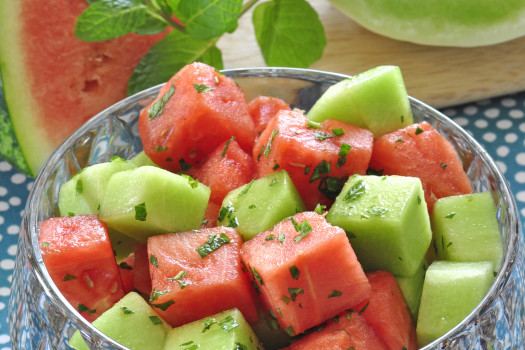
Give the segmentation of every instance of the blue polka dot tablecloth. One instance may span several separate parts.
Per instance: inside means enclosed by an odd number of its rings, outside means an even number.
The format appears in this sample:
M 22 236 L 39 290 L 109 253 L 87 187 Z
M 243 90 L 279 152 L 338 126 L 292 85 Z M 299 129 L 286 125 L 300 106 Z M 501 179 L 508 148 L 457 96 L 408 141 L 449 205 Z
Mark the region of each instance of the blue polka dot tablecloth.
M 520 213 L 522 224 L 525 220 L 525 96 L 525 92 L 444 109 L 442 111 L 473 135 L 486 149 L 493 158 L 508 180 L 515 197 Z M 7 319 L 7 307 L 9 298 L 11 278 L 15 260 L 16 246 L 26 199 L 33 184 L 33 179 L 29 178 L 13 169 L 11 165 L 0 159 L 0 350 L 10 349 L 9 333 Z

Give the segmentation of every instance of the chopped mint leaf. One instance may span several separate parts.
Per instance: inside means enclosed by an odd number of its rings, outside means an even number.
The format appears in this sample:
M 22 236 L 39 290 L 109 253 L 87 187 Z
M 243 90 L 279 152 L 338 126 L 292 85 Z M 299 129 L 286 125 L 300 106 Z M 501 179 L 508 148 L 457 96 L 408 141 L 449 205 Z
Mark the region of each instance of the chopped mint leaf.
M 224 331 L 229 332 L 239 326 L 239 323 L 230 315 L 229 315 L 223 319 L 223 320 L 219 322 L 219 325 Z
M 275 171 L 281 166 L 279 164 L 275 163 L 274 167 L 271 169 Z
M 257 206 L 254 204 L 253 204 L 249 206 L 248 209 L 255 209 Z
M 368 301 L 358 313 L 358 315 L 362 315 L 365 311 L 369 304 L 369 303 Z
M 50 245 L 50 243 L 48 242 L 43 242 L 41 246 L 43 248 L 49 247 Z
M 70 274 L 66 274 L 62 280 L 63 281 L 78 280 L 78 277 L 75 276 Z
M 280 243 L 284 243 L 285 237 L 286 236 L 282 233 L 278 236 L 278 240 Z
M 149 298 L 150 303 L 157 300 L 159 296 L 172 292 L 168 290 L 164 291 L 159 291 L 155 289 L 154 288 L 150 295 L 150 300 Z
M 275 137 L 279 131 L 280 130 L 273 130 L 267 144 L 265 149 L 264 152 L 264 156 L 267 157 L 268 157 L 271 151 L 272 144 Z
M 262 278 L 258 272 L 255 267 L 250 267 L 250 272 L 252 276 L 252 279 L 257 281 L 260 285 L 264 285 Z
M 133 267 L 129 265 L 129 264 L 124 261 L 119 264 L 120 269 L 121 268 L 127 270 L 133 270 Z
M 158 316 L 149 316 L 150 321 L 155 325 L 162 325 L 163 323 Z
M 147 216 L 147 212 L 145 202 L 142 203 L 134 207 L 135 211 L 135 220 L 140 221 L 146 221 Z
M 304 290 L 301 288 L 288 288 L 288 292 L 290 293 L 291 300 L 294 301 L 295 301 L 299 293 L 300 294 L 304 294 Z
M 315 212 L 320 215 L 322 215 L 326 212 L 325 208 L 326 210 L 326 205 L 322 205 L 319 203 L 318 203 L 315 208 L 314 211 Z
M 388 212 L 390 210 L 387 208 L 379 207 L 377 208 L 369 208 L 365 210 L 370 214 L 370 215 L 379 217 L 380 216 L 381 216 Z
M 214 90 L 214 88 L 207 87 L 206 85 L 202 84 L 193 84 L 194 87 L 196 91 L 200 94 L 200 93 L 204 93 L 209 92 Z
M 283 295 L 281 299 L 286 303 L 284 304 L 289 304 L 290 300 L 291 299 L 287 296 Z
M 226 141 L 225 146 L 221 154 L 221 158 L 225 158 L 223 157 L 225 156 L 229 145 L 231 141 L 235 139 L 235 136 L 232 136 L 231 138 Z
M 423 128 L 422 130 L 419 126 L 416 128 L 415 135 L 418 135 L 424 132 Z
M 68 212 L 68 214 L 67 212 L 68 216 L 75 216 L 75 213 L 73 212 Z
M 443 170 L 445 170 L 447 166 L 447 164 L 443 163 L 440 164 L 440 165 Z
M 308 235 L 312 230 L 311 226 L 307 220 L 305 220 L 299 224 L 296 221 L 292 216 L 290 219 L 293 225 L 295 230 L 300 233 L 300 234 L 293 238 L 296 243 L 298 242 Z
M 340 157 L 346 157 L 350 150 L 351 150 L 351 146 L 345 143 L 342 143 L 339 150 L 338 155 Z
M 366 193 L 366 183 L 361 179 L 354 184 L 347 193 L 343 199 L 343 200 L 348 201 L 354 201 Z
M 165 105 L 175 92 L 175 87 L 173 83 L 172 83 L 168 91 L 158 100 L 149 108 L 148 113 L 149 111 L 148 118 L 150 121 L 159 116 L 163 113 Z
M 192 168 L 191 167 L 182 157 L 180 160 L 179 158 L 179 164 L 181 168 L 181 171 L 188 171 Z
M 166 302 L 161 304 L 151 304 L 152 307 L 157 308 L 163 311 L 166 311 L 169 307 L 175 303 L 173 300 L 170 300 Z
M 402 137 L 398 137 L 395 142 L 398 143 L 404 143 L 404 139 Z
M 290 336 L 294 336 L 296 334 L 292 326 L 288 326 L 290 327 L 285 328 L 285 330 Z
M 275 240 L 275 238 L 276 238 L 274 234 L 269 234 L 269 236 L 268 234 L 266 238 L 265 236 L 265 241 L 268 241 Z
M 335 128 L 337 129 L 332 129 L 333 134 L 336 136 L 341 136 L 345 134 L 344 130 L 341 128 Z
M 89 309 L 88 307 L 81 303 L 79 303 L 77 307 L 79 313 L 85 312 L 89 315 L 96 313 L 96 310 L 94 309 Z
M 83 193 L 83 184 L 82 180 L 79 179 L 76 184 L 76 195 L 79 195 Z
M 304 175 L 308 175 L 310 170 L 310 166 L 305 166 L 305 168 Z
M 273 178 L 270 184 L 269 183 L 269 187 L 271 187 L 278 183 L 278 179 L 277 178 Z
M 372 168 L 368 168 L 366 172 L 366 175 L 369 175 L 382 176 L 384 172 L 384 169 L 376 170 Z
M 218 323 L 218 321 L 213 318 L 208 318 L 203 321 L 204 327 L 202 331 L 202 333 L 204 333 L 209 330 L 212 325 Z
M 317 140 L 323 141 L 328 138 L 332 138 L 336 136 L 337 135 L 331 134 L 329 134 L 325 132 L 321 131 L 316 131 L 314 134 L 314 138 Z
M 289 269 L 290 273 L 293 279 L 298 280 L 300 274 L 300 270 L 294 265 L 293 265 L 289 267 Z
M 196 249 L 199 254 L 202 258 L 204 258 L 211 253 L 216 250 L 220 248 L 222 245 L 231 243 L 230 242 L 230 238 L 224 233 L 220 233 L 220 235 L 215 234 L 211 234 L 208 239 L 208 241 Z
M 419 195 L 418 195 L 417 199 L 417 203 L 418 205 L 421 204 L 421 199 Z
M 152 254 L 150 254 L 149 261 L 154 267 L 158 268 L 159 264 L 158 266 L 158 261 L 156 257 Z
M 338 297 L 342 295 L 342 292 L 335 289 L 328 295 L 328 298 Z
M 125 306 L 124 306 L 120 308 L 123 313 L 126 314 L 132 314 L 135 312 L 133 311 L 127 307 Z
M 321 178 L 321 175 L 326 175 L 330 173 L 331 171 L 331 163 L 327 162 L 326 160 L 322 160 L 314 169 L 309 181 L 311 183 Z
M 452 212 L 450 213 L 443 218 L 448 218 L 450 219 L 454 217 L 456 213 L 454 212 Z

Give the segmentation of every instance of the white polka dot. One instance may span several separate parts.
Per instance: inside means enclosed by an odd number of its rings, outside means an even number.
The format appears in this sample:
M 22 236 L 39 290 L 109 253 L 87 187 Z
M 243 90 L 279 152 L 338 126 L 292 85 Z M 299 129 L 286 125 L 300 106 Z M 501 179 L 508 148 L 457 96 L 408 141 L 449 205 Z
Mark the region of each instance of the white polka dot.
M 10 283 L 12 283 L 12 275 L 10 275 L 7 277 L 7 281 Z
M 20 217 L 22 217 L 23 218 L 25 213 L 25 209 L 24 209 L 20 211 Z
M 12 166 L 8 163 L 5 161 L 0 161 L 0 171 L 5 172 L 10 171 L 12 168 Z
M 10 225 L 7 229 L 7 233 L 11 235 L 14 235 L 19 233 L 20 231 L 20 227 L 17 225 Z
M 518 138 L 517 134 L 513 133 L 509 133 L 505 135 L 505 138 L 504 138 L 507 143 L 512 143 L 516 142 Z
M 482 136 L 484 140 L 488 142 L 492 142 L 496 140 L 497 136 L 495 133 L 491 132 L 487 132 Z
M 9 296 L 10 294 L 10 288 L 8 287 L 0 287 L 0 296 Z
M 502 157 L 506 157 L 509 153 L 510 151 L 508 147 L 506 146 L 501 146 L 497 148 L 496 153 L 498 156 Z
M 525 216 L 525 209 L 524 207 L 521 211 L 521 214 L 524 218 Z
M 525 171 L 520 171 L 515 174 L 515 178 L 516 182 L 521 183 L 525 183 Z
M 509 116 L 515 119 L 517 119 L 522 118 L 525 114 L 522 110 L 512 109 L 514 110 L 509 111 Z
M 500 120 L 496 122 L 496 124 L 497 128 L 503 130 L 511 128 L 513 126 L 512 121 L 504 119 L 505 120 Z
M 488 122 L 487 121 L 483 119 L 478 119 L 480 120 L 476 120 L 475 123 L 474 123 L 477 128 L 486 128 L 488 126 Z
M 3 237 L 4 236 L 0 235 L 0 241 L 2 241 Z
M 507 171 L 507 167 L 505 163 L 501 161 L 497 161 L 495 162 L 498 167 L 503 174 L 505 174 Z
M 454 118 L 454 120 L 458 125 L 463 126 L 463 127 L 468 125 L 469 123 L 469 122 L 468 118 L 462 117 L 456 117 L 458 118 Z
M 473 115 L 477 113 L 478 112 L 478 108 L 475 106 L 471 105 L 464 108 L 463 111 L 466 115 Z
M 9 200 L 9 204 L 13 206 L 19 206 L 22 202 L 20 198 L 18 197 L 11 197 Z
M 8 203 L 4 201 L 0 201 L 0 212 L 9 210 L 9 205 Z
M 8 192 L 7 188 L 2 186 L 0 186 L 0 196 L 5 196 Z
M 525 191 L 521 191 L 517 193 L 516 196 L 517 201 L 521 202 L 525 202 Z
M 25 181 L 27 177 L 25 175 L 18 173 L 16 174 L 14 174 L 11 178 L 11 182 L 14 184 L 21 184 Z
M 519 129 L 521 132 L 525 133 L 525 123 L 521 123 L 523 124 L 520 124 Z
M 7 253 L 12 256 L 16 256 L 17 249 L 17 245 L 12 245 L 7 249 Z
M 501 100 L 501 105 L 505 107 L 513 107 L 517 104 L 515 99 L 509 98 L 505 98 Z
M 490 104 L 491 102 L 491 100 L 489 99 L 483 99 L 485 100 L 480 100 L 475 103 L 480 106 L 485 106 Z
M 449 117 L 452 117 L 456 115 L 456 110 L 452 109 L 445 109 L 447 110 L 443 110 L 443 113 Z
M 499 109 L 495 108 L 490 108 L 486 110 L 485 113 L 484 113 L 487 118 L 492 118 L 490 119 L 496 118 L 498 117 L 500 112 Z
M 9 342 L 10 340 L 9 335 L 3 334 L 4 335 L 0 335 L 0 344 L 5 344 Z
M 2 302 L 0 302 L 0 310 L 4 310 L 6 306 L 6 304 Z
M 0 268 L 4 270 L 11 270 L 14 268 L 15 262 L 13 259 L 5 259 L 0 261 Z
M 525 153 L 518 153 L 516 157 L 516 162 L 520 165 L 525 165 Z
M 4 224 L 5 220 L 3 216 L 0 216 L 0 225 L 3 224 Z
M 34 182 L 32 181 L 28 183 L 27 186 L 27 190 L 30 191 L 31 191 L 32 188 L 34 184 Z

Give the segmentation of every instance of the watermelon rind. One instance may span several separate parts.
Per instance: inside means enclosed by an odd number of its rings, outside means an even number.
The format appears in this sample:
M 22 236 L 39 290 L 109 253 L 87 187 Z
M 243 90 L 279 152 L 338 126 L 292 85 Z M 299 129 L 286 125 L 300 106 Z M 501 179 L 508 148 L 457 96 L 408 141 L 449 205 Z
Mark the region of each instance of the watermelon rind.
M 375 33 L 392 38 L 424 45 L 469 47 L 490 45 L 507 41 L 525 35 L 525 0 L 427 0 L 423 1 L 405 0 L 329 0 L 333 5 L 343 13 L 362 26 Z
M 0 1 L 0 32 L 2 36 L 0 42 L 0 71 L 2 76 L 4 97 L 6 102 L 0 116 L 0 156 L 11 163 L 20 171 L 32 176 L 40 169 L 48 155 L 52 153 L 54 147 L 47 141 L 40 121 L 36 118 L 38 107 L 30 93 L 31 80 L 24 68 L 24 56 L 22 52 L 22 43 L 19 37 L 22 24 L 19 20 L 21 15 L 21 1 Z

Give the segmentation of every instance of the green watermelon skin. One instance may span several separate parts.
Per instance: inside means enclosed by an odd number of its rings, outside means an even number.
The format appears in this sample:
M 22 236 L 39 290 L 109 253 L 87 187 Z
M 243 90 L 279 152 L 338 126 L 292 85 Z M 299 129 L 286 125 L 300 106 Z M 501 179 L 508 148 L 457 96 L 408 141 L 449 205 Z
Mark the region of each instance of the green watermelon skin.
M 84 0 L 56 0 L 52 1 L 28 0 L 7 1 L 1 0 L 0 5 L 0 31 L 2 35 L 0 42 L 0 69 L 3 81 L 3 90 L 7 109 L 3 109 L 0 102 L 0 156 L 28 175 L 34 176 L 55 148 L 88 119 L 112 104 L 126 97 L 127 83 L 135 67 L 151 46 L 164 37 L 165 33 L 146 36 L 131 34 L 105 42 L 86 43 L 74 37 L 75 20 L 89 4 Z

